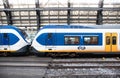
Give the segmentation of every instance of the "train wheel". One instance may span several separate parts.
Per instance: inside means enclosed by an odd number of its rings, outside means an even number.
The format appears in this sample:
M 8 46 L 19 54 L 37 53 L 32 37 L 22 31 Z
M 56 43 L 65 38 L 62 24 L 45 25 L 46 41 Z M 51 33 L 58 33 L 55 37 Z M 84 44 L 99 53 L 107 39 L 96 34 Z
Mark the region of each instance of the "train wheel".
M 46 53 L 47 58 L 48 57 L 51 57 L 51 53 Z
M 36 56 L 41 57 L 45 57 L 45 53 L 39 53 L 35 54 Z
M 75 57 L 76 55 L 76 53 L 70 53 L 69 57 L 70 56 L 71 57 Z
M 52 53 L 52 55 L 50 55 L 54 58 L 58 56 L 57 55 L 56 53 Z
M 46 56 L 55 58 L 56 56 L 57 58 L 57 54 L 55 53 L 47 53 Z
M 9 55 L 9 53 L 8 52 L 4 52 L 3 55 L 4 57 L 5 55 L 5 57 Z

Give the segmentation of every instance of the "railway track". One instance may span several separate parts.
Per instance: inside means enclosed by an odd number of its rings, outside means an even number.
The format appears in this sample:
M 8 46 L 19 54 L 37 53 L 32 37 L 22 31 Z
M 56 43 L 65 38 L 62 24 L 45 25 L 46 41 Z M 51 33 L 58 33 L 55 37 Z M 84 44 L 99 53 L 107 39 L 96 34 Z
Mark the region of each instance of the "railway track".
M 7 62 L 1 62 L 0 65 L 0 67 L 39 67 L 43 68 L 56 69 L 63 69 L 67 68 L 65 69 L 70 68 L 120 68 L 120 63 L 117 63 L 113 62 L 115 63 L 111 62 L 105 62 L 107 63 L 103 62 L 105 63 L 100 62 L 88 63 L 83 63 L 77 62 L 79 63 L 75 62 L 77 63 L 69 63 L 71 62 L 67 63 L 68 62 L 64 63 L 58 63 L 54 62 L 50 63 L 34 63 L 36 62 L 32 63 L 23 63 L 13 62 L 15 63 L 11 62 L 13 63 Z
M 46 77 L 50 78 L 49 77 L 50 74 L 51 76 L 51 77 L 56 78 L 65 78 L 63 77 L 68 78 L 85 78 L 83 77 L 88 78 L 96 78 L 96 77 L 100 78 L 98 77 L 103 78 L 117 78 L 117 77 L 119 78 L 120 76 L 119 72 L 120 70 L 120 60 L 112 59 L 108 59 L 104 60 L 100 59 L 53 59 L 49 64 L 48 69 L 46 71 L 47 75 L 46 73 L 45 78 L 48 78 Z M 55 73 L 56 75 L 54 75 Z M 56 73 L 57 71 L 57 74 Z M 62 72 L 64 73 L 61 73 Z M 51 74 L 52 72 L 52 75 Z
M 61 59 L 63 60 L 54 60 L 49 63 L 49 68 L 61 69 L 70 68 L 120 68 L 120 60 L 69 60 L 63 59 L 65 60 Z
M 0 68 L 3 70 L 7 70 L 8 68 L 13 69 L 13 72 L 16 68 L 20 71 L 22 71 L 21 68 L 25 68 L 27 70 L 31 71 L 33 73 L 32 71 L 34 70 L 34 72 L 36 69 L 36 73 L 38 71 L 40 72 L 38 73 L 39 75 L 41 71 L 41 76 L 44 78 L 64 78 L 62 77 L 67 78 L 77 78 L 86 76 L 86 78 L 91 78 L 89 77 L 95 78 L 97 77 L 102 78 L 101 76 L 108 78 L 114 78 L 118 77 L 119 78 L 120 76 L 120 60 L 118 60 L 115 58 L 108 58 L 104 60 L 100 58 L 90 58 L 86 59 L 88 58 L 78 59 L 80 58 L 76 59 L 72 58 L 68 59 L 53 59 L 47 58 L 49 59 L 44 58 L 40 59 L 42 58 L 32 59 L 34 58 L 30 59 L 32 58 L 24 60 L 22 59 L 24 58 L 14 59 L 15 60 L 11 59 L 5 59 L 1 58 L 0 61 Z M 43 62 L 43 59 L 47 59 L 45 60 Z M 32 68 L 33 70 L 31 70 Z
M 45 67 L 51 69 L 57 69 L 72 68 L 120 68 L 120 60 L 112 59 L 106 60 L 98 59 L 100 60 L 96 59 L 97 60 L 93 59 L 86 59 L 88 60 L 84 59 L 53 59 L 49 61 L 44 62 L 46 61 L 37 60 L 39 61 L 32 61 L 34 60 L 30 61 L 25 60 L 27 61 L 24 60 L 22 61 L 17 60 L 19 61 L 0 61 L 0 65 L 2 68 L 2 66 L 6 67 L 4 66 L 11 67 L 15 67 L 13 66 L 18 67 Z

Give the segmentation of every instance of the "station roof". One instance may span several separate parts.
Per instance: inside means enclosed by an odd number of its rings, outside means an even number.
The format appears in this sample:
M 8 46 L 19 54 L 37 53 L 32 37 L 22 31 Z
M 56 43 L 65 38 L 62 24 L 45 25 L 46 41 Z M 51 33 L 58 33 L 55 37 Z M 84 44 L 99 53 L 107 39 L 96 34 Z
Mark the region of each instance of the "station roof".
M 0 25 L 14 25 L 26 30 L 27 29 L 37 29 L 42 26 L 50 24 L 69 24 L 67 25 L 76 24 L 99 24 L 97 25 L 104 24 L 120 24 L 120 0 L 0 0 Z

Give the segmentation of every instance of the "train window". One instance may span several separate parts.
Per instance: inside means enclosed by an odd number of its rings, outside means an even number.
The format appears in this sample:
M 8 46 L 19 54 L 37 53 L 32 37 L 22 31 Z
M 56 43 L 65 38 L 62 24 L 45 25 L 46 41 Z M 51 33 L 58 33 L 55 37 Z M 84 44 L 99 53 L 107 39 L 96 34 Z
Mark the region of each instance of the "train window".
M 24 30 L 20 29 L 19 30 L 22 34 L 22 36 L 23 34 L 25 38 L 29 36 L 27 34 Z
M 52 37 L 52 33 L 48 33 L 48 39 L 51 39 Z
M 4 33 L 3 36 L 4 38 L 8 38 L 8 34 L 6 33 Z
M 98 43 L 98 36 L 84 36 L 84 44 L 87 45 L 97 45 Z
M 81 42 L 79 42 L 79 37 L 77 36 L 65 36 L 64 41 L 65 39 L 65 44 L 68 45 L 77 45 Z
M 112 44 L 115 45 L 116 45 L 116 36 L 113 36 L 112 39 Z
M 110 37 L 108 35 L 106 38 L 106 45 L 110 45 Z
M 52 33 L 48 33 L 47 38 L 47 40 L 46 43 L 47 41 L 46 45 L 53 45 Z

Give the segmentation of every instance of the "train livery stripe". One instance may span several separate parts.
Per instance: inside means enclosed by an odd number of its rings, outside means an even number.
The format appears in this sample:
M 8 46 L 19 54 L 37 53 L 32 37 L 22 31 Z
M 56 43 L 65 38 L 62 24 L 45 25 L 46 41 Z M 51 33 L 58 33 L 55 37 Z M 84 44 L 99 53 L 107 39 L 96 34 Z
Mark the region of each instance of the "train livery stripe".
M 90 45 L 93 46 L 102 46 L 103 45 L 102 42 L 103 39 L 102 36 L 103 38 L 102 33 L 51 33 L 51 39 L 48 39 L 49 34 L 48 33 L 44 33 L 42 34 L 36 38 L 36 40 L 39 44 L 43 46 L 50 45 L 61 46 L 65 46 L 65 36 L 75 36 L 79 37 L 79 42 L 81 42 L 77 45 L 83 45 L 90 46 L 85 44 L 84 43 L 84 37 L 97 36 L 98 38 L 98 44 L 96 45 Z M 72 46 L 74 45 L 70 45 L 68 46 Z
M 0 52 L 16 52 L 16 50 L 0 50 Z
M 39 50 L 39 52 L 82 52 L 80 53 L 88 52 L 92 52 L 90 53 L 94 52 L 92 53 L 97 52 L 105 52 L 105 50 L 50 50 L 52 51 L 48 50 Z M 116 52 L 120 52 L 120 51 L 114 51 Z M 109 53 L 111 52 L 106 52 Z

